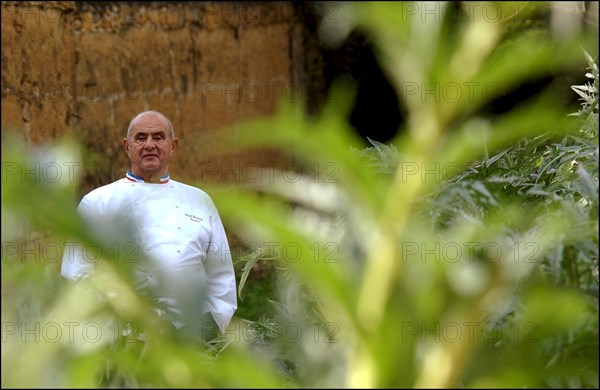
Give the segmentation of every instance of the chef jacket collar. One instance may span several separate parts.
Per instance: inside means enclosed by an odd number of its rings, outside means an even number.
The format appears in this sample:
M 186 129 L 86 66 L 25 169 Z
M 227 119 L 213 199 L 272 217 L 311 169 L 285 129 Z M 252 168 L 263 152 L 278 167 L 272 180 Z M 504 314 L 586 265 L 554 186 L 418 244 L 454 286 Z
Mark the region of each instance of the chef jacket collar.
M 131 180 L 129 181 L 144 183 L 145 181 L 144 179 L 134 174 L 129 170 L 127 170 L 126 175 L 126 179 Z M 169 174 L 167 174 L 160 178 L 159 184 L 164 184 L 168 182 L 170 177 L 169 178 Z

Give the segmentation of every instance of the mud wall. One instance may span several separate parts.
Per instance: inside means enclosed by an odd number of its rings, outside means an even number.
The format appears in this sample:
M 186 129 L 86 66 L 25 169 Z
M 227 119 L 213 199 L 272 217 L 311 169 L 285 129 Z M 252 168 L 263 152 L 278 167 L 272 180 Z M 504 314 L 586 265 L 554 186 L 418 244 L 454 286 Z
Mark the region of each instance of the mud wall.
M 242 120 L 272 114 L 281 99 L 296 100 L 318 95 L 320 87 L 306 75 L 311 72 L 320 78 L 318 50 L 310 50 L 311 34 L 303 6 L 289 2 L 89 2 L 2 2 L 2 130 L 12 129 L 31 144 L 73 136 L 87 148 L 85 167 L 95 167 L 84 172 L 82 193 L 123 176 L 129 162 L 120 144 L 131 118 L 143 110 L 155 109 L 164 113 L 171 119 L 180 142 L 179 150 L 170 167 L 171 177 L 183 180 L 243 180 L 243 162 L 268 163 L 278 156 L 266 151 L 243 156 L 239 154 L 208 161 L 199 153 L 198 138 L 210 143 L 210 134 Z

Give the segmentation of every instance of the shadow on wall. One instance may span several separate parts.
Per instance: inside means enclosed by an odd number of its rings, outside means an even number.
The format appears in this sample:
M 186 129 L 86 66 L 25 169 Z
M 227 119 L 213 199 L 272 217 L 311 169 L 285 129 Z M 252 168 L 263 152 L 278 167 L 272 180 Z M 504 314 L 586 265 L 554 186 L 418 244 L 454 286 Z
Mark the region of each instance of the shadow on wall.
M 378 63 L 371 40 L 368 35 L 357 29 L 351 31 L 342 43 L 331 49 L 323 44 L 321 48 L 324 65 L 324 89 L 327 96 L 335 79 L 350 79 L 356 86 L 357 96 L 348 120 L 351 125 L 363 139 L 369 138 L 384 143 L 391 141 L 393 137 L 397 135 L 404 123 L 407 113 L 402 101 L 403 97 L 396 91 Z M 536 96 L 548 88 L 552 89 L 565 105 L 578 106 L 578 97 L 570 92 L 570 85 L 580 85 L 585 83 L 584 69 L 564 69 L 558 74 L 543 74 L 501 91 L 497 97 L 477 111 L 474 115 L 493 116 L 500 115 Z M 512 35 L 521 33 L 525 29 L 537 28 L 540 33 L 555 34 L 553 10 L 549 8 L 522 22 L 508 25 L 504 37 L 508 42 Z M 449 4 L 447 20 L 459 20 L 465 16 L 458 2 Z M 584 26 L 591 28 L 597 20 L 588 21 L 588 15 L 598 11 L 586 9 Z M 451 28 L 449 33 L 456 33 Z
M 357 89 L 356 101 L 348 119 L 350 123 L 362 138 L 368 138 L 381 142 L 386 142 L 390 140 L 396 135 L 404 117 L 398 95 L 379 65 L 376 58 L 369 37 L 357 30 L 353 30 L 340 47 L 333 49 L 323 49 L 325 84 L 325 90 L 329 90 L 333 82 L 338 78 L 348 78 L 355 83 Z

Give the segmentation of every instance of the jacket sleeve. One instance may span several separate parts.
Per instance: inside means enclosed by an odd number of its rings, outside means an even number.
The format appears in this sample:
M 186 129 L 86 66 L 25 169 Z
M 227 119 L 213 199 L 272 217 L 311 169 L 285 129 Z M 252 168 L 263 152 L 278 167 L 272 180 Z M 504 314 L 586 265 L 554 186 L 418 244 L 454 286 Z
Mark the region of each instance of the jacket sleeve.
M 211 230 L 212 230 L 211 240 L 207 252 L 207 257 L 205 265 L 208 289 L 208 307 L 221 331 L 224 333 L 237 307 L 237 294 L 235 274 L 230 250 L 226 234 L 221 220 L 217 210 L 210 199 L 209 206 L 211 210 L 210 217 Z
M 94 272 L 94 259 L 88 258 L 86 248 L 81 242 L 75 241 L 66 241 L 61 266 L 61 275 L 66 278 L 72 280 L 77 280 L 89 275 Z M 87 199 L 84 197 L 80 203 L 77 210 L 80 215 L 85 218 L 89 218 L 93 213 L 93 208 Z

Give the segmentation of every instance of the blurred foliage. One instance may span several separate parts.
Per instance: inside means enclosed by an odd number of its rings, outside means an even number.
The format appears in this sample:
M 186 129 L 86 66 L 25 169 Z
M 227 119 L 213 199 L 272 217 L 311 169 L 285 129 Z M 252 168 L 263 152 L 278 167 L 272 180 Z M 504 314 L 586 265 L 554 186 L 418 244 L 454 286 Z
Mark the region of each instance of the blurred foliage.
M 598 387 L 598 194 L 597 64 L 580 50 L 595 46 L 597 33 L 556 41 L 548 34 L 503 34 L 515 19 L 532 17 L 546 10 L 547 3 L 488 3 L 510 16 L 493 22 L 463 2 L 462 18 L 445 19 L 442 7 L 436 15 L 424 13 L 423 3 L 339 3 L 339 30 L 361 28 L 373 35 L 379 59 L 410 113 L 404 126 L 389 146 L 373 142 L 369 146 L 355 136 L 346 120 L 354 95 L 352 86 L 338 84 L 318 117 L 308 118 L 300 104 L 284 104 L 273 117 L 237 125 L 234 133 L 219 132 L 209 144 L 198 136 L 198 149 L 208 158 L 216 152 L 202 145 L 222 144 L 231 152 L 256 147 L 272 147 L 291 152 L 299 162 L 318 168 L 294 181 L 280 172 L 252 185 L 208 188 L 228 229 L 247 243 L 263 244 L 238 262 L 240 307 L 252 282 L 247 275 L 261 262 L 272 262 L 277 271 L 278 299 L 263 302 L 265 314 L 254 320 L 236 315 L 225 336 L 205 347 L 176 338 L 129 283 L 127 255 L 84 224 L 75 213 L 79 172 L 55 180 L 42 168 L 79 162 L 77 145 L 66 142 L 44 148 L 27 148 L 2 131 L 2 385 L 6 387 L 590 387 Z M 487 117 L 476 114 L 498 94 L 538 74 L 568 67 L 584 67 L 586 58 L 594 84 L 573 88 L 584 100 L 577 116 L 551 93 L 543 93 L 500 116 Z M 74 240 L 99 251 L 97 275 L 77 283 L 68 283 L 58 277 L 62 247 Z M 453 84 L 471 88 L 457 96 L 422 94 L 422 90 Z

